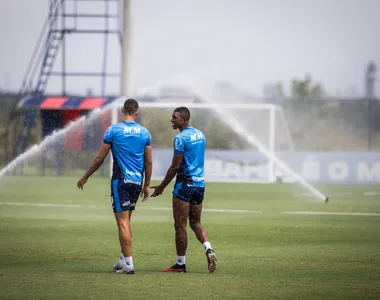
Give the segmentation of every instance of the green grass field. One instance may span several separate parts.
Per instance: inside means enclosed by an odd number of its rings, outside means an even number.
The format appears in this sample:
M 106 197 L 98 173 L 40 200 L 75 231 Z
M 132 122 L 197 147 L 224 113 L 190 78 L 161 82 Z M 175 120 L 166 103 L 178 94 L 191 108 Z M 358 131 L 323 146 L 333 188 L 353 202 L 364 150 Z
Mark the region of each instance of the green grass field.
M 208 184 L 204 206 L 203 222 L 217 255 L 220 266 L 215 273 L 209 274 L 203 248 L 189 230 L 189 246 L 187 256 L 188 274 L 174 274 L 162 273 L 161 269 L 174 263 L 175 256 L 173 223 L 171 213 L 171 185 L 160 198 L 152 198 L 146 203 L 139 202 L 132 221 L 135 276 L 114 274 L 111 270 L 119 255 L 116 227 L 109 199 L 109 180 L 97 178 L 90 179 L 82 192 L 75 187 L 77 178 L 39 177 L 11 178 L 0 180 L 0 299 L 293 299 L 380 299 L 380 196 L 373 194 L 365 196 L 365 191 L 380 192 L 380 186 L 359 185 L 327 186 L 320 187 L 327 193 L 334 195 L 327 204 L 309 197 L 300 197 L 293 193 L 305 193 L 304 189 L 288 184 L 242 184 L 212 183 Z

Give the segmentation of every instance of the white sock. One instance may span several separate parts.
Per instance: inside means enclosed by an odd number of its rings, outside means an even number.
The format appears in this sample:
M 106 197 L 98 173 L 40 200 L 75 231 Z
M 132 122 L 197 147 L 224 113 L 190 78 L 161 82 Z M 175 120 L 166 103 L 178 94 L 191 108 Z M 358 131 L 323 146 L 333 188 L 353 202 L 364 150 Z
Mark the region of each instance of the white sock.
M 186 262 L 186 256 L 179 256 L 177 255 L 176 263 L 179 265 L 184 265 Z
M 211 244 L 211 243 L 207 241 L 208 242 L 204 242 L 203 245 L 203 246 L 205 250 L 206 253 L 208 249 L 212 249 Z
M 121 262 L 124 262 L 124 256 L 122 252 L 120 255 L 119 261 Z
M 134 268 L 133 263 L 132 256 L 128 257 L 124 257 L 124 261 L 127 267 L 132 269 Z

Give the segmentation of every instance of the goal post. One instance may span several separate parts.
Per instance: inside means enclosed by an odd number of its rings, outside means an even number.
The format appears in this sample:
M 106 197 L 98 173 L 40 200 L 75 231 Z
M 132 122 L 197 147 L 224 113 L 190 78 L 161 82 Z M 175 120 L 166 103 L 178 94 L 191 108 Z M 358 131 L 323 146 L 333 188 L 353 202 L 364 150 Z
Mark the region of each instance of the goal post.
M 270 153 L 275 154 L 275 128 L 276 124 L 275 113 L 275 109 L 277 109 L 273 106 L 272 105 L 269 109 L 269 127 L 268 125 L 269 133 L 268 131 L 269 139 L 269 145 L 268 149 Z M 268 181 L 271 182 L 275 181 L 274 170 L 274 163 L 273 159 L 269 158 L 268 169 Z
M 151 131 L 155 148 L 171 148 L 171 140 L 167 138 L 165 143 L 161 137 L 157 147 L 157 142 L 154 130 L 158 123 L 170 131 L 171 127 L 168 124 L 172 110 L 180 106 L 188 107 L 191 111 L 191 118 L 190 123 L 204 132 L 208 141 L 207 152 L 220 151 L 220 153 L 231 150 L 230 169 L 232 163 L 238 164 L 239 158 L 235 152 L 242 149 L 246 153 L 252 151 L 252 158 L 244 158 L 255 162 L 251 163 L 266 174 L 253 182 L 275 182 L 278 171 L 285 175 L 286 171 L 277 165 L 274 157 L 283 157 L 295 151 L 285 116 L 281 107 L 270 103 L 217 103 L 219 104 L 204 102 L 169 102 L 165 101 L 153 102 L 144 102 L 139 102 L 142 119 L 141 124 Z M 122 116 L 119 112 L 122 103 L 115 101 L 112 110 L 112 124 L 122 121 Z M 260 149 L 249 141 L 253 138 L 261 145 Z M 207 178 L 207 167 L 206 170 L 206 179 L 210 181 L 218 181 L 215 177 Z M 232 181 L 248 181 L 243 178 L 231 178 Z M 215 132 L 225 126 L 224 133 Z M 112 160 L 110 160 L 110 170 L 112 173 Z M 173 132 L 169 132 L 170 138 L 174 137 Z M 216 125 L 211 123 L 220 121 L 220 124 Z M 223 134 L 225 134 L 226 141 L 223 141 Z M 217 135 L 220 140 L 216 142 Z M 243 133 L 240 128 L 245 128 Z M 226 177 L 224 181 L 229 181 Z

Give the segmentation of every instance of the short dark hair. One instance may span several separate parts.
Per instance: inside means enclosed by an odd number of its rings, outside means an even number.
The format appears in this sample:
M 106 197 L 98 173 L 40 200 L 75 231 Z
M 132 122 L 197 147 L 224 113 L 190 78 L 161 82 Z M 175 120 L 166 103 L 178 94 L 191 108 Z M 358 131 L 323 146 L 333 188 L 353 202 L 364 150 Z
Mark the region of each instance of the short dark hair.
M 130 98 L 126 100 L 123 106 L 124 110 L 124 112 L 128 115 L 132 115 L 138 111 L 139 107 L 138 102 L 134 99 Z
M 175 109 L 174 112 L 179 112 L 181 116 L 181 118 L 187 121 L 191 120 L 190 119 L 190 112 L 188 108 L 186 107 L 179 107 Z

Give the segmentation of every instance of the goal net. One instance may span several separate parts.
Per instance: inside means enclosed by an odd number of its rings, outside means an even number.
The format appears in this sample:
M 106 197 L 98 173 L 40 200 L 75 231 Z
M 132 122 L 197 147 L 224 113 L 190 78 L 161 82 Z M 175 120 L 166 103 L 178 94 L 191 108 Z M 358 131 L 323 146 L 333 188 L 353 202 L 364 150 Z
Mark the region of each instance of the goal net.
M 191 125 L 203 131 L 207 139 L 207 147 L 205 165 L 205 176 L 207 181 L 273 182 L 279 179 L 286 180 L 286 173 L 276 163 L 276 159 L 289 160 L 294 150 L 286 120 L 281 107 L 272 104 L 262 103 L 253 103 L 249 104 L 231 100 L 230 102 L 204 99 L 185 99 L 175 96 L 170 98 L 158 97 L 154 102 L 140 101 L 140 113 L 138 122 L 147 128 L 151 132 L 153 144 L 153 178 L 158 179 L 162 178 L 170 164 L 173 153 L 172 146 L 173 138 L 179 132 L 173 130 L 170 122 L 171 114 L 176 107 L 185 106 L 189 108 L 191 113 Z M 38 144 L 32 146 L 14 162 L 0 172 L 16 175 L 64 176 L 81 176 L 87 169 L 101 146 L 104 132 L 111 124 L 122 121 L 123 117 L 120 110 L 125 98 L 120 98 L 111 105 L 103 109 L 97 109 L 71 123 L 63 129 L 54 132 Z M 109 179 L 112 160 L 110 154 L 102 167 L 94 176 L 102 176 Z
M 251 104 L 235 103 L 227 104 L 219 103 L 217 107 L 212 103 L 176 102 L 154 102 L 150 103 L 141 103 L 141 118 L 140 123 L 152 132 L 154 151 L 154 164 L 153 177 L 162 178 L 171 162 L 172 154 L 172 140 L 178 132 L 171 129 L 170 118 L 173 111 L 177 106 L 185 106 L 189 108 L 191 113 L 191 125 L 203 131 L 207 139 L 207 147 L 205 165 L 205 175 L 207 181 L 273 182 L 280 177 L 283 181 L 285 172 L 278 167 L 273 157 L 283 160 L 290 159 L 294 150 L 284 114 L 280 107 L 270 104 Z

